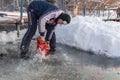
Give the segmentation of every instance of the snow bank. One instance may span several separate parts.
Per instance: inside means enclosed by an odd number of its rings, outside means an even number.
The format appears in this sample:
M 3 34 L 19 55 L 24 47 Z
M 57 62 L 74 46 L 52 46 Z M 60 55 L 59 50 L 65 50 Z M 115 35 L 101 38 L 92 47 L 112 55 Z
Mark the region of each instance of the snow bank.
M 72 20 L 71 24 L 61 27 L 58 27 L 56 31 L 57 37 L 57 41 L 60 43 L 75 47 L 86 51 L 91 51 L 97 54 L 105 54 L 110 57 L 120 57 L 120 49 L 119 51 L 120 45 L 120 23 L 116 22 L 105 22 L 100 19 L 101 18 L 89 17 L 88 16 L 86 17 L 79 16 L 77 17 L 72 19 Z

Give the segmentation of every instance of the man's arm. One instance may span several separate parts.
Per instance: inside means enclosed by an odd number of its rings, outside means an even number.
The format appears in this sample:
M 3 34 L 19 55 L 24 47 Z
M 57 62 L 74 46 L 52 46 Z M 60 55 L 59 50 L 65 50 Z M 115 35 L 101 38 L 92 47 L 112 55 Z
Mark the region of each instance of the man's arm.
M 53 18 L 55 18 L 59 16 L 63 11 L 61 10 L 56 10 L 58 11 L 53 11 L 45 14 L 39 18 L 39 25 L 38 23 L 39 27 L 39 32 L 41 33 L 45 32 L 45 26 L 47 22 L 48 21 Z

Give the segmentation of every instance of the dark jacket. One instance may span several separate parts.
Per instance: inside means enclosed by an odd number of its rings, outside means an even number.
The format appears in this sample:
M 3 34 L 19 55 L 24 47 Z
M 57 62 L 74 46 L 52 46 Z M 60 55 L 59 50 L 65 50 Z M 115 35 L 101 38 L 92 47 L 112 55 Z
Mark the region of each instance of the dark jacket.
M 34 10 L 38 16 L 39 17 L 44 14 L 51 11 L 56 10 L 58 10 L 58 8 L 54 5 L 52 3 L 44 2 L 46 1 L 37 0 L 32 2 L 31 2 L 29 6 L 29 8 Z

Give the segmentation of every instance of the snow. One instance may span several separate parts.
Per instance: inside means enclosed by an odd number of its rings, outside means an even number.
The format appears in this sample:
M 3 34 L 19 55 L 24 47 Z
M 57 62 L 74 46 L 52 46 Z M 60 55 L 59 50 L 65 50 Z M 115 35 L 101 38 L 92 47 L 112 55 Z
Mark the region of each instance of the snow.
M 13 16 L 17 15 L 15 16 L 20 16 L 20 12 L 16 11 L 11 12 L 5 11 L 0 11 L 0 13 L 4 13 L 8 15 L 15 15 Z M 27 12 L 26 14 L 24 11 L 23 16 L 27 16 Z
M 93 17 L 85 16 L 87 17 L 80 16 L 76 16 L 78 17 L 73 18 L 70 24 L 66 25 L 61 25 L 63 26 L 58 25 L 56 30 L 57 42 L 60 43 L 70 46 L 87 51 L 94 52 L 96 54 L 100 54 L 105 55 L 109 57 L 120 57 L 120 49 L 119 51 L 120 45 L 120 23 L 118 22 L 105 22 L 101 19 L 97 17 Z M 2 32 L 0 32 L 0 42 L 6 42 L 13 41 L 13 42 L 17 40 L 18 39 L 16 33 L 17 35 L 16 31 L 11 32 L 7 33 L 4 31 Z M 22 30 L 21 29 L 20 35 L 20 39 L 22 38 L 26 31 L 26 29 Z
M 16 33 L 17 35 L 17 31 L 15 31 L 7 33 L 6 31 L 2 31 L 1 33 L 0 31 L 0 42 L 5 42 L 3 43 L 16 41 L 17 37 Z
M 100 0 L 90 0 L 88 1 L 99 2 L 103 2 Z
M 56 30 L 57 37 L 57 41 L 60 43 L 65 44 L 70 46 L 75 47 L 79 49 L 83 49 L 82 50 L 94 52 L 96 54 L 104 54 L 110 57 L 120 57 L 120 50 L 119 52 L 120 44 L 119 46 L 120 42 L 120 26 L 119 28 L 120 23 L 116 22 L 105 22 L 100 19 L 101 18 L 93 17 L 87 17 L 89 16 L 85 17 L 79 16 L 77 17 L 72 19 L 72 20 L 71 24 L 67 25 L 63 27 L 58 27 L 57 32 Z

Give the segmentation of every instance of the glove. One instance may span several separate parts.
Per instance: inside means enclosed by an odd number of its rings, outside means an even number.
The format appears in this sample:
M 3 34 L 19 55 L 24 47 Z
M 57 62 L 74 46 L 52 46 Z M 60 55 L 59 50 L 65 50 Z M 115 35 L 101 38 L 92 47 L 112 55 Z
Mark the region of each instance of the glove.
M 44 36 L 45 34 L 45 32 L 40 32 L 40 36 Z

